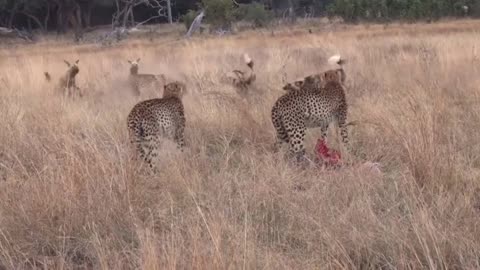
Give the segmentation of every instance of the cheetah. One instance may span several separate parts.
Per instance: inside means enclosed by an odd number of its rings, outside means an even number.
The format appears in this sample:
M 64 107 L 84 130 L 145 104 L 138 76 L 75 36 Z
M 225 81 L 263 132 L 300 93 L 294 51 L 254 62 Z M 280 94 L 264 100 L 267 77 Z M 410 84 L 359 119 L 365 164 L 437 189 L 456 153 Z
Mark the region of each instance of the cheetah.
M 140 74 L 138 73 L 140 58 L 135 61 L 127 60 L 130 65 L 129 84 L 135 96 L 140 96 L 141 92 L 139 91 L 143 88 L 147 88 L 149 87 L 160 88 L 165 84 L 166 80 L 165 76 L 162 74 L 158 75 L 150 74 Z
M 330 81 L 335 81 L 340 83 L 344 86 L 346 79 L 346 74 L 342 66 L 346 63 L 346 59 L 342 59 L 340 55 L 335 55 L 329 58 L 328 62 L 332 65 L 336 64 L 341 67 L 336 69 L 331 69 L 319 74 L 313 74 L 308 77 L 316 77 L 315 81 L 319 81 L 322 88 L 326 83 Z M 287 92 L 300 90 L 305 82 L 303 79 L 294 81 L 293 83 L 288 83 L 283 86 L 282 89 Z
M 80 88 L 76 84 L 76 77 L 80 70 L 78 66 L 79 60 L 77 59 L 72 66 L 69 61 L 65 60 L 64 61 L 68 67 L 66 72 L 59 80 L 57 84 L 55 89 L 58 93 L 62 94 L 67 97 L 72 97 L 76 95 L 81 96 L 82 98 L 83 94 Z M 51 76 L 48 72 L 44 72 L 45 78 L 47 82 L 51 82 Z
M 295 82 L 300 91 L 290 91 L 279 98 L 274 104 L 271 111 L 271 119 L 277 135 L 277 141 L 274 147 L 278 149 L 283 143 L 289 144 L 292 152 L 296 155 L 297 159 L 301 158 L 305 155 L 304 140 L 307 128 L 311 128 L 320 127 L 322 139 L 326 139 L 329 124 L 335 121 L 338 125 L 342 139 L 347 151 L 350 152 L 346 119 L 347 121 L 347 112 L 348 108 L 344 88 L 342 84 L 336 80 L 324 81 L 329 77 L 325 73 L 322 75 L 315 75 L 306 77 L 303 81 Z
M 232 84 L 236 87 L 237 91 L 238 92 L 242 94 L 248 91 L 248 87 L 256 80 L 256 75 L 253 68 L 254 64 L 253 60 L 249 57 L 249 55 L 245 53 L 243 56 L 246 65 L 247 65 L 248 69 L 244 71 L 240 70 L 234 70 L 231 72 L 227 73 L 227 78 L 231 80 Z
M 154 160 L 158 156 L 159 146 L 163 138 L 169 139 L 177 143 L 178 147 L 182 150 L 184 146 L 184 131 L 186 122 L 182 100 L 183 95 L 186 93 L 186 85 L 177 81 L 165 84 L 164 89 L 163 97 L 143 101 L 136 104 L 132 109 L 127 118 L 127 124 L 131 143 L 135 146 L 137 151 L 142 159 L 147 162 L 150 167 L 154 168 Z

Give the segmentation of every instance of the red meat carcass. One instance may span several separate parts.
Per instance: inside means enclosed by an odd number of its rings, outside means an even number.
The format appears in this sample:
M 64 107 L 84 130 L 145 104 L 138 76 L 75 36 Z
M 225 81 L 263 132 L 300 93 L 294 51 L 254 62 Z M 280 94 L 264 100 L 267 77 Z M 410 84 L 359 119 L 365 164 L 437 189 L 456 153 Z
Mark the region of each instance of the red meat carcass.
M 317 158 L 318 161 L 322 163 L 327 167 L 335 167 L 340 165 L 341 157 L 340 153 L 337 150 L 333 149 L 329 149 L 327 145 L 326 144 L 325 140 L 319 138 L 315 147 L 315 151 Z

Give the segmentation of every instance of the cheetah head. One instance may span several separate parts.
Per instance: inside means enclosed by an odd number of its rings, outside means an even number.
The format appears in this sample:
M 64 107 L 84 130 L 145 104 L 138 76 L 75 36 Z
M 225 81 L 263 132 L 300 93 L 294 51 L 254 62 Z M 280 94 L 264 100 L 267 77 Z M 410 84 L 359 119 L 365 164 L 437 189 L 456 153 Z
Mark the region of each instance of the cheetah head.
M 328 70 L 321 75 L 322 79 L 322 86 L 329 82 L 333 82 L 344 83 L 346 78 L 346 75 L 343 69 L 341 68 L 338 69 Z
M 301 90 L 306 89 L 316 89 L 321 85 L 322 79 L 323 81 L 322 75 L 318 74 L 316 75 L 311 75 L 306 77 L 302 79 L 296 80 L 295 82 L 284 85 L 282 89 L 288 92 Z
M 298 80 L 292 83 L 288 83 L 285 85 L 284 85 L 282 89 L 288 92 L 294 91 L 298 91 L 298 90 L 302 89 L 304 82 L 303 80 Z
M 128 62 L 131 66 L 130 69 L 130 73 L 133 74 L 138 74 L 138 66 L 141 59 L 139 58 L 135 61 L 128 60 Z
M 64 60 L 64 61 L 68 67 L 69 67 L 68 72 L 69 73 L 71 77 L 75 77 L 79 72 L 79 68 L 78 66 L 79 60 L 77 59 L 72 66 L 72 64 L 66 60 Z
M 175 97 L 182 98 L 186 93 L 186 85 L 183 83 L 178 81 L 174 81 L 169 83 L 164 86 L 164 90 L 163 97 Z
M 306 89 L 310 89 L 312 90 L 321 88 L 325 86 L 328 82 L 337 82 L 343 84 L 346 78 L 346 74 L 342 68 L 338 68 L 340 69 L 329 70 L 325 72 L 318 74 L 308 76 L 302 79 L 296 81 L 292 83 L 288 83 L 284 85 L 282 89 L 288 92 L 292 91 L 296 91 Z

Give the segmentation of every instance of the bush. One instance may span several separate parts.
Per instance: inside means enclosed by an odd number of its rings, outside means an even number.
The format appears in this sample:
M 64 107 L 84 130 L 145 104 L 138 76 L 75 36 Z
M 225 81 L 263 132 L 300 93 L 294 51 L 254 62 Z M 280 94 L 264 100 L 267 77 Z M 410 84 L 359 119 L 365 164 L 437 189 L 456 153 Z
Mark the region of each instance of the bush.
M 202 0 L 202 5 L 205 10 L 206 18 L 207 22 L 208 22 L 215 28 L 229 29 L 234 19 L 233 14 L 234 8 L 233 4 L 231 0 Z
M 358 15 L 357 12 L 358 12 L 354 1 L 350 0 L 336 0 L 333 4 L 328 7 L 328 10 L 329 16 L 338 15 L 342 17 L 345 21 L 351 21 L 349 22 L 356 20 Z
M 269 24 L 273 17 L 273 13 L 265 9 L 264 5 L 259 3 L 254 3 L 250 4 L 241 4 L 239 8 L 235 10 L 235 18 L 238 20 L 244 20 L 253 23 L 255 27 L 263 27 Z
M 188 30 L 196 17 L 199 13 L 198 11 L 191 10 L 187 10 L 189 11 L 184 15 L 181 18 L 181 20 L 184 24 L 187 30 Z

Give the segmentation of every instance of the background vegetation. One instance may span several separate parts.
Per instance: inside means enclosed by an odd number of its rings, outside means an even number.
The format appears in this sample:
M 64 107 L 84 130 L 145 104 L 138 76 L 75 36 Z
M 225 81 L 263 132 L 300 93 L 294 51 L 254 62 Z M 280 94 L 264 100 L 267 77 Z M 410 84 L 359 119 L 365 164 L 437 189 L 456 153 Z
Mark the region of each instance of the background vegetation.
M 0 48 L 0 219 L 0 269 L 480 269 L 480 110 L 479 21 L 465 20 L 432 24 L 349 25 L 333 24 L 330 31 L 313 28 L 314 35 L 296 26 L 276 29 L 273 37 L 269 31 L 250 31 L 220 38 L 199 36 L 178 40 L 179 33 L 158 37 L 155 41 L 131 39 L 107 48 L 95 44 L 67 45 L 57 38 L 33 44 Z M 272 151 L 275 135 L 270 116 L 271 105 L 282 93 L 282 78 L 286 73 L 288 81 L 330 68 L 326 63 L 329 56 L 339 52 L 347 59 L 347 97 L 349 105 L 349 121 L 359 121 L 350 129 L 352 145 L 358 157 L 381 164 L 381 174 L 357 164 L 334 171 L 325 171 L 315 167 L 299 168 Z M 179 153 L 165 146 L 157 174 L 152 174 L 132 158 L 125 120 L 136 100 L 127 87 L 129 68 L 127 60 L 142 57 L 140 72 L 164 73 L 169 80 L 177 79 L 185 82 L 190 90 L 184 99 L 187 121 L 185 153 Z M 49 71 L 54 81 L 67 70 L 63 60 L 80 59 L 77 83 L 85 92 L 85 98 L 74 101 L 64 100 L 53 93 L 54 84 L 45 82 L 43 71 Z M 220 81 L 225 72 L 244 67 L 242 55 L 245 51 L 256 61 L 257 80 L 247 100 L 240 99 L 233 89 Z M 320 130 L 307 131 L 307 150 L 310 158 Z M 339 144 L 333 128 L 328 137 L 329 146 L 336 148 Z
M 257 26 L 264 26 L 273 18 L 297 17 L 340 16 L 349 21 L 370 20 L 386 21 L 401 19 L 416 20 L 421 19 L 432 20 L 448 16 L 480 16 L 480 0 L 474 0 L 258 0 L 241 0 L 235 1 L 227 0 L 93 0 L 0 0 L 0 26 L 10 28 L 52 30 L 65 33 L 70 27 L 78 31 L 98 25 L 112 24 L 119 26 L 132 26 L 137 22 L 160 23 L 169 21 L 166 6 L 170 2 L 172 20 L 176 21 L 191 10 L 207 9 L 207 21 L 219 27 L 228 27 L 235 20 L 245 20 L 253 22 Z M 131 6 L 131 13 L 127 12 Z

